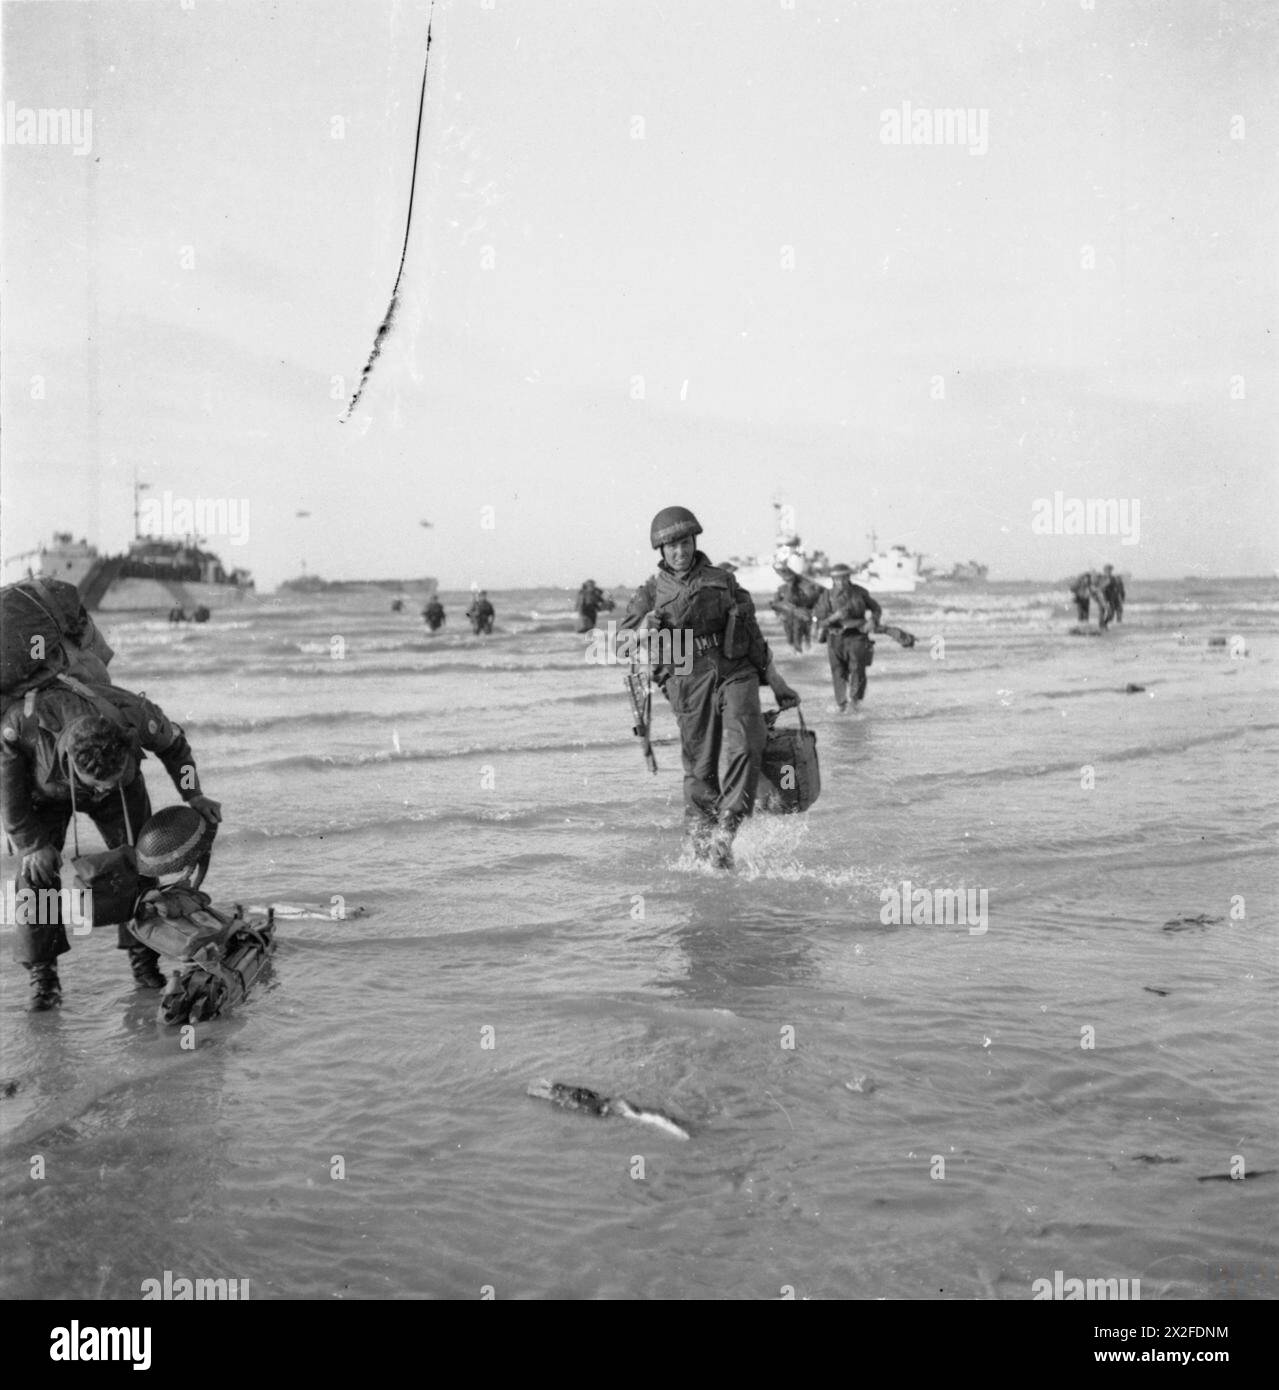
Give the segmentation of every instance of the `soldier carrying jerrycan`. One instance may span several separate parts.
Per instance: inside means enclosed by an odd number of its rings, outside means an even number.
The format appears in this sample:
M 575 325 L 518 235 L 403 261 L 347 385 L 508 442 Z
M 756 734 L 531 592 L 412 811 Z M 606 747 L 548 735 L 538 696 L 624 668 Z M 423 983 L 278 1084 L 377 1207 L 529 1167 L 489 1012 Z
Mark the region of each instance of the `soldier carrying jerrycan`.
M 653 682 L 666 696 L 679 724 L 684 776 L 684 804 L 689 847 L 696 857 L 720 868 L 733 867 L 732 845 L 741 822 L 753 812 L 768 731 L 758 689 L 767 683 L 782 710 L 798 706 L 800 698 L 776 668 L 768 644 L 759 629 L 752 598 L 729 573 L 711 563 L 694 541 L 703 529 L 691 510 L 670 506 L 658 512 L 650 527 L 650 545 L 661 554 L 656 573 L 636 591 L 618 628 L 633 632 L 641 629 L 670 637 L 665 654 L 653 670 Z M 637 731 L 647 744 L 647 719 L 637 704 Z

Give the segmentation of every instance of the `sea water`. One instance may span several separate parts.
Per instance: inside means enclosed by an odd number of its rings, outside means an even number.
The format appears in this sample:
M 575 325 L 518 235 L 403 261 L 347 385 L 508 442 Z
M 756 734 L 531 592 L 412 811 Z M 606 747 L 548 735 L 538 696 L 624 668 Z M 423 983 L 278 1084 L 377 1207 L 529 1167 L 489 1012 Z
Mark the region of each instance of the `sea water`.
M 644 768 L 619 668 L 587 663 L 566 591 L 494 593 L 498 630 L 486 639 L 465 632 L 465 595 L 445 594 L 449 625 L 434 637 L 377 591 L 226 609 L 202 627 L 110 620 L 114 679 L 153 698 L 188 730 L 207 790 L 225 809 L 207 887 L 217 901 L 280 905 L 278 952 L 245 1006 L 188 1034 L 156 1024 L 156 994 L 135 988 L 111 928 L 72 938 L 60 1010 L 27 1015 L 27 976 L 7 958 L 0 976 L 4 1241 L 0 1297 L 139 1298 L 147 1279 L 248 1279 L 254 1299 L 427 1297 L 1030 1298 L 1037 1278 L 1141 1279 L 1142 1298 L 1275 1298 L 1279 1151 L 1275 931 L 1279 585 L 1257 581 L 1134 584 L 1124 623 L 1102 636 L 1075 636 L 1065 590 L 1041 584 L 950 586 L 885 600 L 885 618 L 917 634 L 913 651 L 880 638 L 863 711 L 835 712 L 822 648 L 791 656 L 769 614 L 763 622 L 818 740 L 824 792 L 805 816 L 757 816 L 739 835 L 735 870 L 716 873 L 681 853 L 681 769 L 673 716 L 656 701 L 656 776 Z M 540 1076 L 671 1113 L 692 1133 L 686 1144 L 644 1124 L 563 1111 L 524 1094 Z M 944 921 L 947 890 L 986 908 L 979 921 Z M 177 800 L 160 764 L 144 765 L 156 805 Z

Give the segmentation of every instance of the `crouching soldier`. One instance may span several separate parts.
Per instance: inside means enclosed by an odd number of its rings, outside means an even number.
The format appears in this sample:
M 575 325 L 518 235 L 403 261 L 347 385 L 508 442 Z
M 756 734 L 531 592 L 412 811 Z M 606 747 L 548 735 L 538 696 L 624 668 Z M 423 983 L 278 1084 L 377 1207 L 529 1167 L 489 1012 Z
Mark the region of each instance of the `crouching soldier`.
M 768 644 L 758 628 L 752 597 L 696 547 L 695 538 L 703 530 L 691 510 L 672 506 L 656 514 L 651 526 L 651 545 L 662 554 L 656 574 L 637 590 L 619 627 L 624 630 L 650 626 L 672 634 L 671 653 L 684 653 L 683 665 L 658 666 L 653 676 L 667 697 L 679 723 L 684 774 L 685 817 L 693 853 L 719 867 L 732 867 L 732 842 L 742 820 L 753 812 L 766 731 L 758 689 L 768 683 L 781 709 L 797 706 L 800 698 L 776 669 Z M 721 750 L 726 757 L 722 778 L 719 769 Z
M 90 685 L 65 675 L 11 705 L 0 721 L 0 819 L 21 864 L 16 889 L 57 888 L 66 833 L 76 810 L 89 814 L 109 850 L 130 844 L 152 811 L 140 764 L 147 750 L 159 758 L 182 797 L 205 821 L 215 825 L 221 818 L 220 804 L 202 794 L 191 749 L 180 727 L 143 696 L 106 684 Z M 15 958 L 31 973 L 33 1012 L 49 1009 L 62 999 L 56 959 L 70 947 L 55 895 L 38 895 L 47 910 L 16 924 Z M 135 978 L 146 987 L 160 988 L 164 981 L 156 966 L 156 953 L 136 941 L 123 921 L 118 925 L 117 946 L 127 950 Z

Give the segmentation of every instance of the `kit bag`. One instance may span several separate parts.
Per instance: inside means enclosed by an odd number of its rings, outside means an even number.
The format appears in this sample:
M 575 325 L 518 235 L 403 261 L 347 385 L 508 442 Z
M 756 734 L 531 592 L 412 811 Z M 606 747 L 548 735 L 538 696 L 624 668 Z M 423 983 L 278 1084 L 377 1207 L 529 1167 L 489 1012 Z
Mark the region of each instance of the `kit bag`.
M 38 689 L 63 672 L 94 683 L 111 684 L 107 666 L 114 654 L 81 603 L 77 587 L 63 580 L 35 578 L 0 587 L 0 703 L 4 708 L 31 689 Z
M 760 771 L 761 779 L 769 784 L 763 799 L 764 809 L 786 813 L 806 811 L 816 802 L 821 790 L 820 773 L 816 747 L 816 734 L 807 728 L 801 712 L 796 707 L 799 729 L 777 728 L 777 720 L 782 711 L 770 711 L 764 715 L 768 730 Z

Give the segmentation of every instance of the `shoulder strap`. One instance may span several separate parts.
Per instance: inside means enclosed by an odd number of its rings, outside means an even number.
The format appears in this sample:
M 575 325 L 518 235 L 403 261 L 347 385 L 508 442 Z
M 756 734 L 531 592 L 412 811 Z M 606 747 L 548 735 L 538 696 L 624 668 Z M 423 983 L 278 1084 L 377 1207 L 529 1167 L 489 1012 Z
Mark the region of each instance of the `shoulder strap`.
M 114 704 L 97 693 L 90 687 L 76 678 L 63 673 L 55 677 L 55 682 L 61 684 L 90 701 L 98 712 L 119 726 L 128 729 L 130 727 L 118 709 Z

